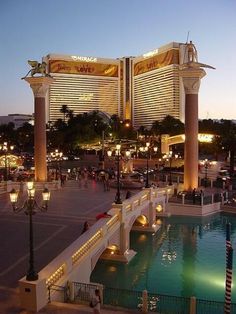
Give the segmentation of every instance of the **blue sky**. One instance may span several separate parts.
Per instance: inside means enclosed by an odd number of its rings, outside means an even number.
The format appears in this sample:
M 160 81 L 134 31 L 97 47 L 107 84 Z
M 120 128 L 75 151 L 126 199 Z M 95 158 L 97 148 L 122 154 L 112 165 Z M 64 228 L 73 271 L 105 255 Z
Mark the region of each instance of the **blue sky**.
M 199 96 L 199 118 L 213 118 L 236 119 L 236 99 L 235 95 L 236 81 L 236 0 L 202 0 L 196 1 L 168 0 L 41 0 L 0 0 L 0 63 L 1 67 L 0 86 L 0 115 L 6 115 L 10 113 L 33 113 L 33 94 L 27 83 L 20 79 L 29 71 L 28 59 L 41 61 L 42 57 L 50 53 L 55 53 L 88 56 L 115 58 L 125 56 L 137 56 L 173 41 L 180 42 L 186 42 L 188 31 L 190 32 L 189 38 L 194 42 L 198 50 L 199 61 L 214 66 L 217 70 L 207 70 L 207 76 L 202 81 Z

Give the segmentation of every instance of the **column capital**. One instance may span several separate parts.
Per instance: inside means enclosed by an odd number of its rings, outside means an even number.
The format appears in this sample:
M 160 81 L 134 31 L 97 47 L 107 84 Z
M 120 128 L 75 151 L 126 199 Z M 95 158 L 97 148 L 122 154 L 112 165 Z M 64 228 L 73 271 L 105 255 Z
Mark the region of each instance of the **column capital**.
M 55 80 L 51 77 L 46 76 L 43 76 L 39 77 L 27 77 L 23 79 L 28 82 L 30 85 L 34 94 L 35 98 L 42 97 L 46 98 L 45 97 L 49 87 L 54 81 Z
M 185 93 L 188 94 L 198 94 L 200 86 L 201 78 L 203 78 L 206 74 L 205 70 L 201 68 L 193 68 L 189 67 L 181 70 L 179 72 L 180 77 L 182 77 L 185 90 Z

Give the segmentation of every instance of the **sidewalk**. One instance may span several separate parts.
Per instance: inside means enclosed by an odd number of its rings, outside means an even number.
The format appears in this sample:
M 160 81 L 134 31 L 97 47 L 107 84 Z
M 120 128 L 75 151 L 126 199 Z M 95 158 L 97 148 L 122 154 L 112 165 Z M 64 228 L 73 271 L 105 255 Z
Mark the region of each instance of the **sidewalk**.
M 80 235 L 85 220 L 92 224 L 96 221 L 95 216 L 110 209 L 115 197 L 116 189 L 104 192 L 104 188 L 102 183 L 90 180 L 88 187 L 79 187 L 77 181 L 67 181 L 65 185 L 62 189 L 51 192 L 51 199 L 47 213 L 35 215 L 34 219 L 34 223 L 40 236 L 35 243 L 37 268 L 42 269 L 45 259 L 45 255 L 50 256 L 50 259 L 54 258 Z M 19 225 L 23 223 L 26 227 L 28 223 L 27 216 L 22 213 L 17 215 L 13 215 L 8 193 L 0 194 L 0 213 L 1 221 L 0 225 L 1 233 L 1 243 L 0 255 L 4 257 L 0 261 L 0 314 L 33 314 L 35 313 L 24 311 L 21 307 L 18 292 L 18 280 L 27 269 L 28 259 L 28 246 L 25 250 L 25 242 L 29 240 L 25 228 L 20 228 Z M 72 308 L 67 303 L 65 308 L 61 305 L 55 304 L 51 304 L 38 313 L 53 314 L 93 313 L 90 307 L 76 305 L 76 308 Z M 131 313 L 128 311 L 118 311 L 107 309 L 102 309 L 102 313 Z M 121 190 L 121 199 L 125 199 L 126 190 Z M 12 230 L 17 230 L 17 233 L 12 233 L 10 238 L 7 229 Z M 14 250 L 4 249 L 9 247 L 15 248 Z
M 12 288 L 7 289 L 4 287 L 0 287 L 0 314 L 36 314 L 36 312 L 28 311 L 22 309 L 20 305 L 20 301 L 18 295 L 18 289 L 10 289 Z M 43 309 L 38 312 L 40 314 L 84 314 L 93 313 L 93 309 L 88 306 L 84 305 L 64 303 L 54 302 L 50 303 Z M 131 314 L 140 314 L 140 311 L 124 309 L 114 307 L 110 306 L 103 306 L 101 310 L 101 314 L 126 314 L 124 313 Z
M 41 314 L 82 314 L 93 313 L 93 309 L 85 305 L 78 305 L 62 303 L 54 302 L 50 304 L 44 309 L 39 312 Z M 124 313 L 135 314 L 140 313 L 140 311 L 123 309 L 119 308 L 110 307 L 104 306 L 101 310 L 101 314 L 126 314 Z M 29 313 L 23 312 L 19 313 L 22 314 L 27 314 Z

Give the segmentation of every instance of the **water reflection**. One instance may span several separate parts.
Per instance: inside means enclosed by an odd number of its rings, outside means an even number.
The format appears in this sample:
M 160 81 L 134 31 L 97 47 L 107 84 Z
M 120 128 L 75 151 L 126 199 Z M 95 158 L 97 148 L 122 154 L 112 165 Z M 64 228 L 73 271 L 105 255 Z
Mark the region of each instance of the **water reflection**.
M 196 226 L 187 225 L 183 225 L 182 228 L 182 237 L 183 249 L 182 266 L 183 264 L 182 272 L 181 277 L 182 275 L 182 284 L 181 295 L 185 297 L 189 296 L 189 295 L 193 296 L 196 295 L 195 288 L 195 278 L 196 274 L 195 263 L 197 251 L 197 237 Z
M 141 290 L 146 289 L 151 292 L 170 295 L 191 297 L 190 296 L 194 295 L 198 298 L 223 301 L 224 297 L 225 267 L 225 223 L 230 220 L 231 224 L 231 239 L 236 252 L 236 235 L 236 218 L 233 216 L 221 216 L 217 215 L 210 219 L 202 219 L 170 218 L 163 220 L 160 231 L 156 234 L 132 232 L 130 237 L 131 243 L 131 248 L 138 253 L 129 264 L 124 264 L 108 261 L 99 261 L 94 270 L 91 277 L 91 281 L 100 282 L 109 287 L 142 291 Z M 236 258 L 234 258 L 233 273 L 233 281 L 236 282 Z M 232 301 L 236 302 L 235 286 L 232 291 Z

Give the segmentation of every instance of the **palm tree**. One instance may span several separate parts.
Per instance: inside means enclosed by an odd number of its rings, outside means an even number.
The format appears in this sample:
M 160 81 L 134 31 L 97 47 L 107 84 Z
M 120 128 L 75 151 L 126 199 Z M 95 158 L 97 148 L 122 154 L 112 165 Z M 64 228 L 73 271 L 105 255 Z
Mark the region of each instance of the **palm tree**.
M 60 110 L 60 111 L 63 115 L 63 119 L 65 123 L 66 116 L 69 112 L 69 109 L 67 105 L 62 105 L 61 109 Z
M 221 140 L 221 144 L 224 149 L 225 150 L 229 152 L 230 164 L 230 176 L 233 176 L 234 172 L 234 159 L 236 148 L 236 127 L 235 122 L 234 124 L 232 120 L 223 120 L 223 119 L 220 121 L 219 128 Z
M 174 116 L 168 115 L 161 121 L 161 134 L 166 134 L 175 135 L 184 133 L 184 125 L 179 119 L 172 117 Z

